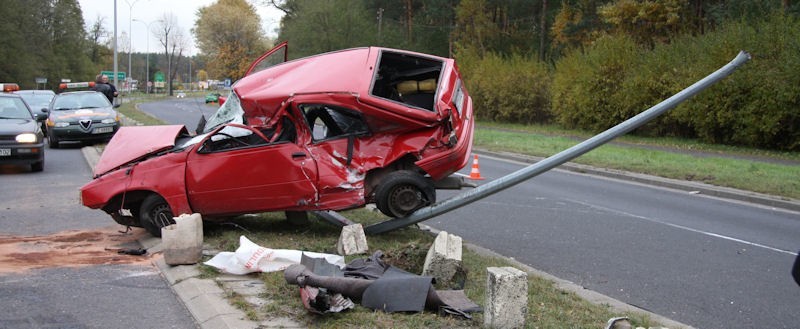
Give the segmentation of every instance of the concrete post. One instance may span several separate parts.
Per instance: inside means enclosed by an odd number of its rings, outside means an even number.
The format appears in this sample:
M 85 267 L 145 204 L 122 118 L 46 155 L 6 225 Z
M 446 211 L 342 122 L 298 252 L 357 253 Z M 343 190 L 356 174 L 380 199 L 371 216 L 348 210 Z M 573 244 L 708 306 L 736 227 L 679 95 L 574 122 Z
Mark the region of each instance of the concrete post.
M 528 286 L 527 273 L 512 267 L 489 267 L 487 270 L 487 279 L 486 294 L 484 316 L 484 327 L 491 328 L 523 328 L 525 325 L 525 319 L 527 314 L 528 290 Z

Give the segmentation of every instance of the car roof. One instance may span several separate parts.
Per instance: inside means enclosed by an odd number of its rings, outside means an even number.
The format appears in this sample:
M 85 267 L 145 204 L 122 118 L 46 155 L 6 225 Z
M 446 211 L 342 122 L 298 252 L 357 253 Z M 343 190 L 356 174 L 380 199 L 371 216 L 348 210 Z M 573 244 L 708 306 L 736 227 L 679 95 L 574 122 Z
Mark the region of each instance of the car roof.
M 253 116 L 272 117 L 282 102 L 293 95 L 302 94 L 345 93 L 357 94 L 361 98 L 373 98 L 369 91 L 372 83 L 377 58 L 384 52 L 390 52 L 449 63 L 452 59 L 403 50 L 380 47 L 360 47 L 330 52 L 297 59 L 275 65 L 247 76 L 236 82 L 232 87 L 243 104 L 247 104 L 247 110 L 259 112 L 247 114 Z M 399 113 L 405 113 L 407 107 L 403 104 L 390 104 L 386 107 Z M 419 115 L 436 119 L 434 113 L 423 113 L 421 110 Z
M 55 95 L 55 92 L 51 90 L 17 90 L 19 91 L 14 91 L 14 93 L 19 94 L 44 94 Z
M 0 93 L 0 97 L 7 97 L 22 98 L 20 95 L 13 93 Z

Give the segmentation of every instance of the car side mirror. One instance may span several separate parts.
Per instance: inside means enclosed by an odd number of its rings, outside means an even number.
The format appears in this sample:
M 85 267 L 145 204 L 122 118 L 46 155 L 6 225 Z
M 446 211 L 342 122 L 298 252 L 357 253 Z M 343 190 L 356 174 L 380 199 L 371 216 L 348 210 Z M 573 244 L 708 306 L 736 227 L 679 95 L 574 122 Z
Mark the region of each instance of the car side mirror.
M 119 108 L 121 105 L 122 104 L 113 104 L 113 108 Z
M 36 113 L 35 116 L 35 120 L 38 122 L 42 122 L 48 119 L 48 114 L 46 113 Z
M 795 281 L 799 286 L 800 284 L 800 253 L 798 253 L 798 255 L 796 259 L 795 260 L 792 272 L 792 275 Z

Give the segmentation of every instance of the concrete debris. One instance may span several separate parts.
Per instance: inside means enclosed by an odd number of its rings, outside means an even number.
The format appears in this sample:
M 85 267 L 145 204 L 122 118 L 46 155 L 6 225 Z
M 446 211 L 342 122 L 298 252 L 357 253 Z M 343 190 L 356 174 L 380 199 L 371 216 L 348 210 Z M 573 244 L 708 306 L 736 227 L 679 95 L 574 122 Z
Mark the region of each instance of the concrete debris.
M 367 241 L 363 227 L 361 224 L 355 224 L 351 225 L 343 226 L 337 245 L 337 254 L 345 256 L 359 254 L 365 254 L 368 250 L 368 246 Z
M 632 329 L 632 326 L 629 319 L 626 317 L 616 317 L 608 320 L 607 325 L 604 329 Z
M 447 285 L 455 280 L 456 275 L 463 272 L 462 257 L 462 238 L 458 236 L 450 234 L 442 230 L 437 236 L 427 254 L 424 264 L 422 274 L 424 276 L 430 276 L 435 278 L 438 285 Z

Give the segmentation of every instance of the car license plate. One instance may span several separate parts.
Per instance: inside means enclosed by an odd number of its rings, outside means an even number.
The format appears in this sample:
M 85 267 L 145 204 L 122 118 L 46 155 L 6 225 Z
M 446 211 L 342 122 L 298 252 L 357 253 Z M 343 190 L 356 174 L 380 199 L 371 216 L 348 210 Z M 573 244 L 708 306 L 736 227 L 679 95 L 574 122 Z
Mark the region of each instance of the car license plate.
M 101 128 L 96 128 L 93 130 L 93 134 L 97 134 L 113 132 L 113 127 L 99 127 Z
M 0 156 L 10 156 L 11 154 L 11 149 L 2 148 L 1 150 L 0 148 Z

